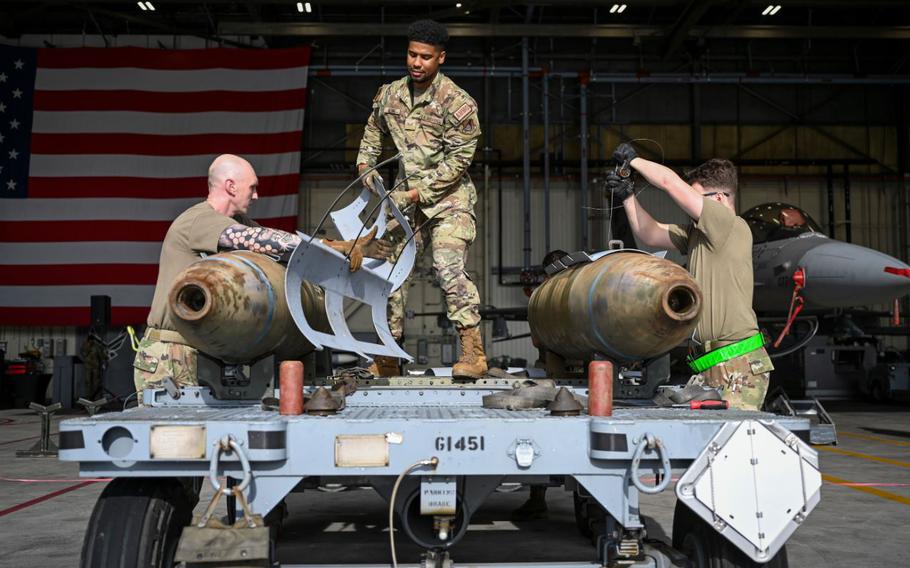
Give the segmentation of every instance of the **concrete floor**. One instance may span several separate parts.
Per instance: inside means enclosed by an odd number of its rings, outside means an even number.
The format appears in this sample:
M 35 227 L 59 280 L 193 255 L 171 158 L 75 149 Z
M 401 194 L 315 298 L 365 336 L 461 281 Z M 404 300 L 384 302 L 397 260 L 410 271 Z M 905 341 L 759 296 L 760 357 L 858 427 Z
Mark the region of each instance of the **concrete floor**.
M 828 407 L 839 428 L 840 444 L 836 447 L 819 448 L 825 483 L 821 503 L 788 544 L 790 566 L 802 568 L 853 568 L 859 566 L 910 566 L 910 412 L 910 406 L 832 403 Z M 75 465 L 50 458 L 16 458 L 15 450 L 28 448 L 36 441 L 40 428 L 38 417 L 26 410 L 0 410 L 0 567 L 77 567 L 86 523 L 105 482 L 79 480 Z M 309 491 L 288 497 L 289 516 L 284 525 L 278 552 L 282 563 L 389 563 L 386 505 L 372 490 L 353 490 L 340 493 Z M 556 488 L 548 491 L 549 521 L 511 523 L 508 514 L 527 497 L 527 491 L 494 494 L 474 518 L 466 536 L 452 554 L 456 562 L 581 561 L 594 560 L 594 548 L 575 531 L 571 495 Z M 642 508 L 652 537 L 669 536 L 674 496 L 669 490 L 655 497 L 642 497 Z M 399 535 L 398 552 L 401 563 L 414 563 L 419 552 Z

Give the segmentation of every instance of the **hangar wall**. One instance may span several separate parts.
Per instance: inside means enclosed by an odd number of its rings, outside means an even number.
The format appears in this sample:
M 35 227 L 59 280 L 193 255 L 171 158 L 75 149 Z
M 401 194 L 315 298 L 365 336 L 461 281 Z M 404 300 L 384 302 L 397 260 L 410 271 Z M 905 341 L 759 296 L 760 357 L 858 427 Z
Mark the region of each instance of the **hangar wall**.
M 482 167 L 471 173 L 480 194 L 477 211 L 479 229 L 469 260 L 469 273 L 478 285 L 485 305 L 501 308 L 524 306 L 528 300 L 521 286 L 500 286 L 496 269 L 501 265 L 498 256 L 500 233 L 503 245 L 502 267 L 521 268 L 523 243 L 522 190 L 521 175 L 504 175 L 502 182 L 503 225 L 499 226 L 499 181 L 493 177 L 485 191 Z M 851 177 L 853 242 L 900 258 L 900 243 L 894 227 L 899 226 L 902 182 L 892 178 L 865 175 Z M 825 228 L 827 216 L 827 179 L 817 175 L 748 174 L 742 176 L 738 204 L 740 212 L 764 202 L 784 201 L 801 207 Z M 551 247 L 571 251 L 580 248 L 576 219 L 581 214 L 577 175 L 551 178 Z M 350 179 L 347 175 L 314 175 L 303 176 L 300 225 L 305 230 L 312 230 L 331 201 Z M 418 261 L 407 307 L 417 313 L 445 311 L 441 293 L 433 281 L 431 257 L 427 254 Z M 545 245 L 542 178 L 533 177 L 531 198 L 532 262 L 538 265 L 547 251 Z M 417 317 L 406 321 L 406 350 L 416 354 L 418 338 L 430 341 L 430 357 L 438 353 L 438 343 L 444 336 L 434 317 Z M 655 218 L 665 222 L 685 222 L 685 216 L 664 194 L 642 182 L 639 197 Z M 506 355 L 535 362 L 536 352 L 528 338 L 494 342 L 489 322 L 486 328 L 489 357 Z M 842 192 L 838 186 L 835 195 L 841 195 L 836 204 L 837 223 L 834 237 L 844 240 L 845 230 Z M 365 314 L 359 313 L 352 319 L 351 330 L 368 332 L 370 324 Z M 512 337 L 528 333 L 527 323 L 509 321 L 508 328 Z M 608 240 L 609 222 L 601 222 L 602 233 L 593 237 L 591 242 L 605 244 Z M 588 210 L 590 217 L 603 216 L 604 211 Z M 676 252 L 668 256 L 677 261 L 684 260 Z M 891 306 L 872 306 L 876 310 L 888 311 Z M 610 207 L 607 203 L 596 202 L 592 207 Z M 517 274 L 503 276 L 508 281 L 515 281 Z M 890 342 L 902 347 L 902 339 Z
M 908 171 L 907 117 L 910 111 L 907 85 L 862 83 L 861 75 L 854 83 L 809 82 L 799 85 L 780 85 L 771 81 L 737 85 L 697 84 L 618 83 L 590 82 L 585 88 L 590 193 L 587 214 L 593 248 L 605 246 L 609 223 L 602 209 L 609 206 L 596 189 L 612 148 L 624 138 L 658 140 L 663 151 L 646 141 L 641 148 L 680 170 L 710 156 L 730 157 L 742 164 L 741 210 L 765 201 L 784 200 L 803 207 L 827 228 L 827 193 L 830 168 L 835 198 L 834 237 L 846 237 L 844 177 L 850 184 L 852 241 L 906 260 L 908 256 L 908 190 L 901 173 Z M 477 211 L 480 228 L 468 269 L 479 285 L 485 304 L 503 308 L 524 304 L 522 288 L 498 285 L 500 232 L 504 267 L 518 269 L 523 263 L 522 95 L 520 74 L 514 71 L 520 55 L 514 45 L 499 50 L 499 60 L 484 59 L 483 53 L 496 46 L 475 42 L 453 53 L 444 69 L 478 100 L 484 133 L 480 148 L 472 174 L 481 196 Z M 344 49 L 336 49 L 333 40 L 322 40 L 312 65 L 325 71 L 311 77 L 303 145 L 300 227 L 312 231 L 318 217 L 353 171 L 351 165 L 376 86 L 401 76 L 401 62 L 390 40 L 386 53 L 370 53 L 369 41 L 344 40 Z M 559 59 L 558 68 L 570 70 L 548 78 L 551 248 L 579 249 L 579 224 L 582 218 L 580 192 L 581 92 L 578 71 L 632 72 L 640 62 L 582 50 L 584 57 Z M 536 265 L 546 251 L 542 165 L 544 151 L 543 80 L 538 67 L 548 63 L 545 46 L 533 51 L 530 64 L 535 67 L 528 94 L 531 170 L 531 262 Z M 35 46 L 136 46 L 170 48 L 201 48 L 215 45 L 201 38 L 166 35 L 123 35 L 106 38 L 90 35 L 21 36 L 15 44 Z M 8 341 L 11 354 L 43 338 L 68 338 L 66 353 L 73 354 L 78 347 L 74 329 L 0 328 L 0 341 Z M 423 259 L 409 305 L 415 311 L 443 311 L 439 290 L 431 285 L 429 256 Z M 645 190 L 641 197 L 659 219 L 681 220 L 680 213 L 655 190 Z M 416 318 L 408 321 L 409 342 L 425 336 L 436 342 L 440 333 L 434 318 Z M 490 344 L 490 354 L 535 358 L 527 339 Z M 714 71 L 736 68 L 736 53 L 715 47 Z M 469 67 L 478 63 L 513 69 L 486 79 Z M 332 65 L 363 59 L 362 73 L 331 73 Z M 527 324 L 509 323 L 511 335 L 525 334 Z M 504 215 L 500 226 L 498 201 L 501 182 Z M 364 327 L 363 314 L 356 314 L 352 327 Z M 765 60 L 782 66 L 787 58 L 771 56 Z M 585 41 L 568 39 L 561 43 L 588 46 Z M 704 71 L 692 75 L 695 79 L 709 77 Z M 815 72 L 838 72 L 821 66 Z

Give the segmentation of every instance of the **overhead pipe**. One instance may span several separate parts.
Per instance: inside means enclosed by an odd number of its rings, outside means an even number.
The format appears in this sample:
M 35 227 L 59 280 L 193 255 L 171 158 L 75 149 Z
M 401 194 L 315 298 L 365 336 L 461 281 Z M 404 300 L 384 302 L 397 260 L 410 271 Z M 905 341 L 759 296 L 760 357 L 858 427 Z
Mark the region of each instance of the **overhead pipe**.
M 883 75 L 860 76 L 841 74 L 780 74 L 766 75 L 746 73 L 712 73 L 695 75 L 682 73 L 664 73 L 644 74 L 634 73 L 598 73 L 589 75 L 589 82 L 598 83 L 641 84 L 716 84 L 720 85 L 741 84 L 804 85 L 910 85 L 910 76 L 906 75 L 887 76 Z M 399 77 L 403 72 L 403 67 L 392 67 L 376 65 L 333 65 L 329 66 L 310 66 L 309 75 L 314 77 L 387 76 Z M 523 75 L 524 67 L 445 66 L 445 74 L 454 77 L 513 77 Z M 578 71 L 547 71 L 551 77 L 574 78 L 578 76 Z M 544 69 L 537 66 L 528 66 L 528 73 L 543 73 Z

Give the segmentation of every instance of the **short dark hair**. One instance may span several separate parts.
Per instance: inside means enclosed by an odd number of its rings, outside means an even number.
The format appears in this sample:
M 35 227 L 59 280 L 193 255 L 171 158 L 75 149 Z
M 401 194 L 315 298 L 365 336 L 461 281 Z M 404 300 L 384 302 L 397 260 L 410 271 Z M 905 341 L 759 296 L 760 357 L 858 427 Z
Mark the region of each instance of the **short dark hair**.
M 444 50 L 449 39 L 449 35 L 446 27 L 442 24 L 433 20 L 428 19 L 424 19 L 413 22 L 409 27 L 407 34 L 408 42 L 412 41 L 432 45 Z
M 567 255 L 568 253 L 560 249 L 556 249 L 547 253 L 543 259 L 542 266 L 546 267 Z
M 699 183 L 705 188 L 709 188 L 719 190 L 725 190 L 732 194 L 736 193 L 738 189 L 738 181 L 737 170 L 734 164 L 727 159 L 711 159 L 692 170 L 686 173 L 685 179 L 690 185 L 694 183 Z

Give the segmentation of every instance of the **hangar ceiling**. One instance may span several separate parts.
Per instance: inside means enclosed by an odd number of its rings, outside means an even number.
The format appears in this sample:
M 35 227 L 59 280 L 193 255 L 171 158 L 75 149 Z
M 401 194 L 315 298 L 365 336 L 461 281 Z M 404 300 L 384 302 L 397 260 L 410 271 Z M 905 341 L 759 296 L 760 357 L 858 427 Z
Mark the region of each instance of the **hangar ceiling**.
M 150 3 L 127 0 L 98 0 L 82 2 L 59 0 L 25 2 L 0 0 L 0 34 L 13 41 L 25 35 L 80 34 L 101 35 L 111 40 L 122 34 L 194 35 L 227 44 L 278 47 L 315 43 L 343 59 L 347 54 L 368 64 L 384 57 L 384 50 L 368 48 L 384 38 L 400 38 L 408 22 L 420 17 L 431 17 L 447 23 L 460 49 L 450 55 L 467 61 L 510 48 L 522 35 L 533 39 L 532 54 L 539 61 L 630 61 L 626 67 L 647 68 L 654 71 L 680 70 L 680 65 L 707 65 L 713 70 L 803 72 L 847 72 L 857 74 L 907 74 L 910 51 L 902 40 L 910 39 L 910 4 L 900 0 L 853 1 L 849 0 L 632 0 L 599 2 L 551 0 L 532 4 L 508 1 L 426 0 L 422 2 L 349 0 L 299 2 L 154 0 Z

